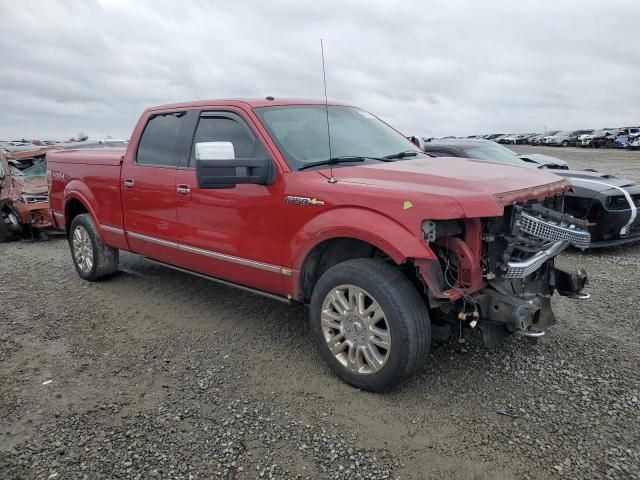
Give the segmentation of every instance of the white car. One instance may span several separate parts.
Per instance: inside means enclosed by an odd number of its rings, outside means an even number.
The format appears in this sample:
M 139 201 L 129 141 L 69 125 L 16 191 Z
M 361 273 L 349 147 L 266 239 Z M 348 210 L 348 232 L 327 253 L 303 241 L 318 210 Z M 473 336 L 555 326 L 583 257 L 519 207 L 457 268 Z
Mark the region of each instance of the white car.
M 592 138 L 594 132 L 590 133 L 588 133 L 582 134 L 578 136 L 576 145 L 579 146 L 587 146 L 590 138 Z

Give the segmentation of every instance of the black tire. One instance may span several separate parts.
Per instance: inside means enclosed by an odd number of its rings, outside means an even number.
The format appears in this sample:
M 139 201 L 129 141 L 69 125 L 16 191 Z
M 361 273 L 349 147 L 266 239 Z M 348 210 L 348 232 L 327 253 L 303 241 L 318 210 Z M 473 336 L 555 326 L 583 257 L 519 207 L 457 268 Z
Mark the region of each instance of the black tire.
M 353 259 L 338 264 L 326 271 L 318 281 L 312 293 L 310 305 L 311 328 L 322 356 L 334 373 L 344 381 L 358 388 L 373 392 L 384 391 L 402 382 L 426 362 L 431 343 L 431 327 L 426 305 L 414 286 L 398 269 L 380 260 L 368 259 Z M 321 320 L 324 299 L 333 289 L 343 285 L 353 285 L 366 291 L 382 307 L 390 335 L 390 346 L 386 360 L 381 369 L 373 373 L 364 374 L 351 371 L 338 360 L 331 351 L 325 338 Z
M 15 237 L 14 233 L 11 228 L 9 224 L 7 223 L 6 216 L 5 212 L 0 211 L 0 243 L 8 242 L 14 239 Z
M 117 270 L 119 258 L 119 250 L 105 245 L 102 242 L 94 222 L 89 214 L 80 214 L 73 219 L 69 232 L 69 243 L 72 257 L 76 270 L 81 278 L 93 282 L 102 280 L 113 276 Z M 90 243 L 90 249 L 92 253 L 92 263 L 90 267 L 81 267 L 77 258 L 80 254 L 74 246 L 74 236 L 76 232 L 80 233 L 83 229 L 87 233 Z
M 569 141 L 565 140 L 563 142 L 562 140 L 561 146 L 564 147 L 568 147 L 569 145 Z

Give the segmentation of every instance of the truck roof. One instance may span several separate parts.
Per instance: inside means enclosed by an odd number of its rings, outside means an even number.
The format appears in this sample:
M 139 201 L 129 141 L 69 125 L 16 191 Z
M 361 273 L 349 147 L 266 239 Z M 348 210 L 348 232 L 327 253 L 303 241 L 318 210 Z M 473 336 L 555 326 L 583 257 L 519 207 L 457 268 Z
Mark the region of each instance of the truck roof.
M 233 99 L 215 99 L 194 101 L 169 104 L 151 107 L 146 109 L 146 111 L 165 110 L 169 109 L 201 107 L 230 106 L 246 106 L 253 108 L 272 106 L 303 105 L 324 105 L 326 101 L 317 99 L 302 99 L 282 98 L 266 97 L 268 98 L 250 99 L 237 98 Z M 343 102 L 330 100 L 326 102 L 330 105 L 353 106 Z

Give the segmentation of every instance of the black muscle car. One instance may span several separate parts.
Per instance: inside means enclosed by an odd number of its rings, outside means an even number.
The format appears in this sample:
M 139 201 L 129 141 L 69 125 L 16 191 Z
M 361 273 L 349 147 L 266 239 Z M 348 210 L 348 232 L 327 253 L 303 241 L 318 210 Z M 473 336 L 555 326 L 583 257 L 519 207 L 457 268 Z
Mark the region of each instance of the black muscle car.
M 532 168 L 547 168 L 570 181 L 573 189 L 565 195 L 565 211 L 578 218 L 587 220 L 591 237 L 590 249 L 624 244 L 640 240 L 640 186 L 631 180 L 591 170 L 570 170 L 566 161 L 545 155 L 535 154 L 520 155 L 503 146 L 491 141 L 475 139 L 454 139 L 424 142 L 424 151 L 438 157 L 465 157 L 490 162 L 505 163 Z

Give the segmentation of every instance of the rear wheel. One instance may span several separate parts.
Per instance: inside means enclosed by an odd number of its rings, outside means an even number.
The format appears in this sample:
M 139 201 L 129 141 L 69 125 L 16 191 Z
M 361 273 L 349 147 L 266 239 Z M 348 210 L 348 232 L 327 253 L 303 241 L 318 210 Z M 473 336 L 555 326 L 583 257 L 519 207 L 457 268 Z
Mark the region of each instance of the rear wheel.
M 89 214 L 82 214 L 75 217 L 72 222 L 69 233 L 69 241 L 74 264 L 79 275 L 84 279 L 90 281 L 98 281 L 110 277 L 116 272 L 119 258 L 119 251 L 103 244 L 93 220 Z
M 431 340 L 430 324 L 426 305 L 411 282 L 397 269 L 383 261 L 371 259 L 355 259 L 343 262 L 327 270 L 321 277 L 313 290 L 310 307 L 312 331 L 324 359 L 335 374 L 344 381 L 356 387 L 375 392 L 382 391 L 394 386 L 408 377 L 425 361 L 429 351 Z
M 564 148 L 565 147 L 569 146 L 569 141 L 565 140 L 564 141 L 563 140 L 561 144 Z

